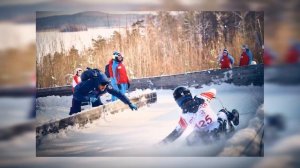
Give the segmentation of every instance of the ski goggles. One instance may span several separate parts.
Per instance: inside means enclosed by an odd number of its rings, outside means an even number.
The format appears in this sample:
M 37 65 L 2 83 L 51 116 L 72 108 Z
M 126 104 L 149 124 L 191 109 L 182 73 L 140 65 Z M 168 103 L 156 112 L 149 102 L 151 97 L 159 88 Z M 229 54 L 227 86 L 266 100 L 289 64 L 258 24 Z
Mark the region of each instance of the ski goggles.
M 183 96 L 185 97 L 181 97 L 176 100 L 176 102 L 181 108 L 185 103 L 186 102 L 190 100 L 192 100 L 192 96 Z

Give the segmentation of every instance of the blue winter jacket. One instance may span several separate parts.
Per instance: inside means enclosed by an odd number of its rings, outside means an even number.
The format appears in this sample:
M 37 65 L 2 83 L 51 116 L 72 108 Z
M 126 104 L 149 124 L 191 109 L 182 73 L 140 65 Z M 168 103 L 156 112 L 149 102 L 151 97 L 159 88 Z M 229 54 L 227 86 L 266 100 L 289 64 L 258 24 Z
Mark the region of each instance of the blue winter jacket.
M 130 100 L 123 94 L 120 92 L 114 89 L 113 88 L 110 84 L 110 82 L 104 91 L 100 91 L 98 88 L 99 85 L 104 82 L 108 82 L 106 75 L 101 72 L 99 76 L 97 78 L 93 78 L 85 81 L 83 81 L 77 85 L 76 86 L 74 91 L 73 98 L 78 101 L 89 101 L 89 98 L 92 97 L 97 97 L 102 95 L 106 93 L 107 92 L 115 96 L 120 99 L 120 100 L 126 104 L 131 104 Z
M 250 49 L 246 49 L 246 53 L 249 57 L 249 64 L 250 66 L 253 60 L 253 55 Z

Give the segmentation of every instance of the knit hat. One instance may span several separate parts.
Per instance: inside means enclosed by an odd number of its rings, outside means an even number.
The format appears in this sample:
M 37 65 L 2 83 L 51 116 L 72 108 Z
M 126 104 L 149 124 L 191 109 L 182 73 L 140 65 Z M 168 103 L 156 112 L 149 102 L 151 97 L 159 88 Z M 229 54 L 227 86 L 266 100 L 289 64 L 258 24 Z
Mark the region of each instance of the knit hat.
M 228 55 L 228 50 L 225 48 L 223 51 L 223 53 L 227 53 Z
M 242 44 L 242 49 L 248 49 L 248 45 L 244 44 L 243 46 Z

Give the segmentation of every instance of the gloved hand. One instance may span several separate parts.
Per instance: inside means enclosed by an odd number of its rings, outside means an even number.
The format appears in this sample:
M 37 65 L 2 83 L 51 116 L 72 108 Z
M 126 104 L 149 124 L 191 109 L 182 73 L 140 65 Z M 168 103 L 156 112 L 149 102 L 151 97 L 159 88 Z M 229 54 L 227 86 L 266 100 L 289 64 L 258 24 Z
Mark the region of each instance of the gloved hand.
M 97 101 L 97 97 L 90 97 L 90 101 L 93 103 Z
M 130 109 L 133 111 L 133 110 L 137 110 L 138 109 L 137 106 L 131 103 L 132 104 L 129 104 Z

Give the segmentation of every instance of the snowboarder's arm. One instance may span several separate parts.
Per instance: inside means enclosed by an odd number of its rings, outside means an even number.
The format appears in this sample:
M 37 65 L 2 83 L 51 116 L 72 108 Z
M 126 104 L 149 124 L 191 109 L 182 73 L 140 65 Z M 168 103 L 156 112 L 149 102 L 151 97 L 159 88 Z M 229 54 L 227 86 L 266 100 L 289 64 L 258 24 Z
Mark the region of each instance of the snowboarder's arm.
M 131 103 L 130 101 L 125 95 L 118 91 L 114 89 L 113 88 L 111 85 L 108 85 L 107 88 L 107 92 L 113 95 L 114 96 L 116 96 L 118 98 L 124 103 L 128 105 L 132 104 Z
M 171 143 L 181 136 L 185 129 L 181 128 L 177 129 L 175 129 L 165 138 L 159 143 L 163 144 L 167 144 Z
M 171 143 L 181 136 L 183 132 L 184 132 L 188 125 L 187 124 L 185 120 L 181 117 L 177 126 L 169 135 L 160 142 L 160 144 L 167 144 Z

